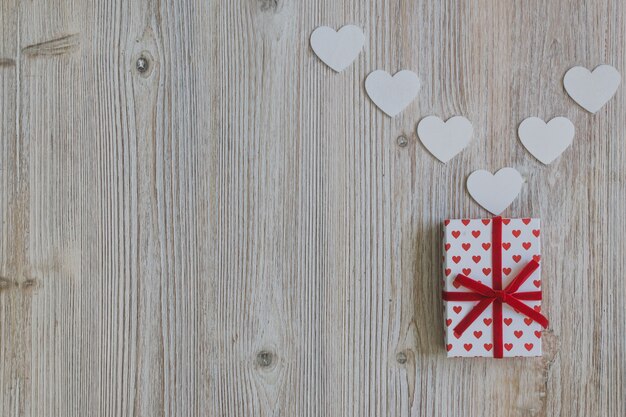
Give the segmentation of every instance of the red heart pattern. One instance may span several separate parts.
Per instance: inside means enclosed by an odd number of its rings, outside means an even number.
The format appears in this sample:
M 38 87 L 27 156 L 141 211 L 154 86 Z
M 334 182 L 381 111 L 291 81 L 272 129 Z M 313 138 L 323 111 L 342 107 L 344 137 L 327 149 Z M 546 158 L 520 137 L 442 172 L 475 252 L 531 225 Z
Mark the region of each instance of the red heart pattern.
M 491 234 L 492 224 L 491 219 L 461 219 L 445 221 L 443 253 L 444 261 L 444 291 L 466 292 L 470 291 L 455 281 L 457 275 L 462 274 L 491 287 L 493 275 Z M 449 356 L 474 356 L 493 357 L 493 307 L 489 307 L 478 317 L 462 335 L 455 334 L 453 328 L 475 305 L 476 301 L 460 302 L 444 302 L 446 314 L 445 322 L 446 348 Z M 502 236 L 502 272 L 503 286 L 507 285 L 531 259 L 540 262 L 540 227 L 538 219 L 526 218 L 522 219 L 503 219 Z M 505 303 L 503 307 L 503 320 L 504 356 L 541 356 L 541 326 L 521 313 L 515 311 Z M 537 270 L 522 286 L 518 291 L 536 291 L 541 288 L 540 270 Z M 534 300 L 530 306 L 540 312 L 540 305 Z

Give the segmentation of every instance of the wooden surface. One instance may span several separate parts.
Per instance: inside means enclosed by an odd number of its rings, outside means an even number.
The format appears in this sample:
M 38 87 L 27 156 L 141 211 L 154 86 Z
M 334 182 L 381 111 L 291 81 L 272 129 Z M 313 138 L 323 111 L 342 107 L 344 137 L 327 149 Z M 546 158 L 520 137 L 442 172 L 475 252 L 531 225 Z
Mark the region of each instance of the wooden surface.
M 626 416 L 626 261 L 626 91 L 624 87 L 597 115 L 588 114 L 564 94 L 561 77 L 573 65 L 612 64 L 626 76 L 626 4 L 621 0 L 567 1 L 303 1 L 137 1 L 6 0 L 1 2 L 0 83 L 0 416 L 551 416 Z M 473 169 L 494 169 L 515 166 L 527 180 L 520 196 L 504 215 L 542 217 L 544 311 L 551 320 L 541 359 L 446 360 L 442 341 L 440 225 L 443 218 L 487 216 L 464 191 L 465 178 Z M 545 118 L 568 116 L 578 129 L 573 146 L 555 163 L 545 168 L 525 151 L 515 135 L 519 122 L 530 115 Z M 414 135 L 417 121 L 431 113 L 446 118 L 460 113 L 472 120 L 476 134 L 469 148 L 445 166 L 429 155 Z M 365 97 L 364 77 L 374 69 L 416 71 L 424 83 L 418 99 L 396 119 L 389 119 Z M 363 54 L 343 73 L 335 74 L 313 55 L 307 40 L 317 25 L 339 27 L 348 22 L 363 27 L 367 38 Z M 151 64 L 145 73 L 135 69 L 141 55 Z M 407 147 L 397 145 L 401 134 L 408 139 Z

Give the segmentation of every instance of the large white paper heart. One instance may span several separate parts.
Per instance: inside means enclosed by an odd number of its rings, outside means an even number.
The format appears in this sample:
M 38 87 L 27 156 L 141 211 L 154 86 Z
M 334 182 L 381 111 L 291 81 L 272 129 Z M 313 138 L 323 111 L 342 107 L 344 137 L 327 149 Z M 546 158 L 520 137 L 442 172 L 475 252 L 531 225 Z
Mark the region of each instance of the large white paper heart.
M 618 71 L 613 67 L 609 65 L 600 65 L 591 72 L 586 68 L 580 66 L 571 68 L 565 75 L 563 81 L 565 89 L 572 99 L 589 112 L 595 113 L 614 96 L 621 82 L 621 77 Z
M 384 112 L 391 117 L 394 117 L 407 107 L 413 100 L 419 91 L 421 84 L 417 75 L 411 71 L 403 70 L 396 73 L 393 77 L 385 71 L 381 70 L 376 70 L 369 74 L 365 82 L 365 88 L 371 100 Z
M 316 28 L 311 35 L 310 40 L 311 47 L 315 53 L 324 63 L 337 72 L 340 72 L 351 64 L 360 53 L 365 41 L 365 36 L 363 32 L 359 27 L 352 25 L 345 25 L 337 33 L 334 29 L 325 26 Z
M 464 117 L 460 116 L 456 116 L 449 119 L 445 122 L 437 116 L 428 116 L 420 121 L 417 128 L 418 137 L 427 149 L 438 159 L 443 163 L 447 162 L 465 148 L 469 143 L 471 139 L 473 129 L 470 121 Z
M 547 165 L 557 158 L 564 150 L 572 144 L 573 139 L 575 132 L 575 128 L 572 122 L 564 117 L 558 117 L 554 118 L 547 123 L 536 117 L 531 117 L 524 120 L 520 125 L 518 129 L 518 134 L 522 143 L 531 154 L 541 162 Z
M 517 196 L 521 190 L 523 179 L 518 171 L 513 168 L 507 167 L 500 169 L 494 176 L 491 172 L 484 170 L 479 170 L 475 171 L 468 177 L 466 185 L 469 193 L 476 202 L 493 214 L 498 215 L 504 211 L 513 201 Z

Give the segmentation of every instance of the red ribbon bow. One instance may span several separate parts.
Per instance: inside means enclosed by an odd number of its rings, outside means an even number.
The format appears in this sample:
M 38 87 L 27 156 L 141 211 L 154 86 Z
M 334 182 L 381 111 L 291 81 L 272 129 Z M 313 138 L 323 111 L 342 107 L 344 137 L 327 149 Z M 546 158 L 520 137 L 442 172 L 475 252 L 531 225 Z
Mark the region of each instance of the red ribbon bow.
M 520 287 L 540 265 L 532 259 L 503 291 L 502 288 L 502 217 L 494 217 L 492 221 L 492 288 L 462 274 L 456 275 L 455 282 L 475 292 L 451 292 L 443 291 L 443 300 L 448 301 L 479 301 L 473 308 L 453 329 L 456 334 L 461 335 L 482 313 L 487 307 L 493 303 L 493 314 L 494 358 L 503 358 L 503 328 L 502 305 L 507 304 L 520 313 L 526 316 L 546 328 L 549 324 L 547 318 L 521 301 L 541 300 L 542 296 L 541 291 L 517 292 Z

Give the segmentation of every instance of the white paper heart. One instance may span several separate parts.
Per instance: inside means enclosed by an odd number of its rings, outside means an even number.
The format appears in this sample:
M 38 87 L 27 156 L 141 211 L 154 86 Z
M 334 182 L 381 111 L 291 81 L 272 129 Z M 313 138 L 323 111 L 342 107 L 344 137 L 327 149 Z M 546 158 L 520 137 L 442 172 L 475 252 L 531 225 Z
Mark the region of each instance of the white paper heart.
M 529 152 L 542 163 L 547 165 L 553 161 L 566 149 L 572 144 L 573 139 L 575 132 L 575 128 L 572 122 L 564 117 L 555 117 L 546 124 L 542 119 L 535 117 L 531 117 L 524 120 L 520 125 L 518 129 L 518 134 L 522 143 Z
M 479 170 L 475 171 L 468 177 L 466 185 L 469 193 L 476 202 L 493 214 L 498 215 L 504 211 L 513 201 L 517 196 L 521 190 L 523 179 L 518 171 L 513 168 L 507 167 L 500 169 L 494 176 L 491 172 L 484 170 Z
M 407 107 L 414 99 L 419 91 L 421 84 L 417 75 L 411 71 L 403 70 L 396 73 L 393 77 L 385 71 L 381 70 L 376 70 L 369 74 L 365 82 L 365 88 L 371 100 L 384 112 L 391 117 L 394 117 Z
M 442 162 L 446 163 L 465 148 L 470 142 L 473 130 L 471 122 L 463 116 L 455 116 L 449 119 L 445 122 L 437 116 L 428 116 L 420 121 L 417 128 L 417 133 L 420 140 L 430 153 Z
M 609 65 L 600 65 L 591 72 L 586 68 L 580 66 L 571 68 L 565 75 L 563 81 L 565 89 L 572 99 L 585 109 L 591 113 L 595 113 L 613 97 L 617 90 L 621 81 L 621 77 L 618 71 L 613 67 Z
M 361 51 L 365 41 L 365 36 L 363 32 L 359 27 L 352 25 L 345 25 L 337 33 L 334 29 L 325 26 L 316 28 L 311 35 L 310 40 L 311 47 L 315 53 L 324 63 L 337 72 L 340 72 L 347 67 L 354 61 Z

